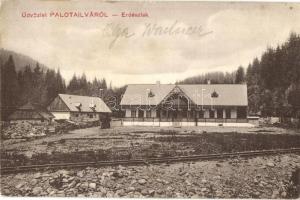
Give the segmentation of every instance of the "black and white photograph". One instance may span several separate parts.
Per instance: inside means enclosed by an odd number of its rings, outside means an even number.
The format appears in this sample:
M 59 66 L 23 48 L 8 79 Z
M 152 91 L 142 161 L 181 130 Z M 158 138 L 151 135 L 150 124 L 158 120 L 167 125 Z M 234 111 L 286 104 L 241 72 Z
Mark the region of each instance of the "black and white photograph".
M 230 199 L 300 199 L 300 3 L 295 2 L 159 1 L 49 0 L 0 0 L 0 73 L 1 77 L 0 104 L 0 127 L 1 133 L 0 166 L 1 178 L 0 197 L 36 197 L 107 198 Z

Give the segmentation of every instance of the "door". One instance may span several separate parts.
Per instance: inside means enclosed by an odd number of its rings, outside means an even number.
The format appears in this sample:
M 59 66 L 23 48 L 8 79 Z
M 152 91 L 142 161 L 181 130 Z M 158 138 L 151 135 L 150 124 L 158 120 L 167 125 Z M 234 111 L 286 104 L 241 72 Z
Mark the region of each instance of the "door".
M 217 109 L 217 117 L 218 119 L 222 119 L 223 117 L 223 109 Z

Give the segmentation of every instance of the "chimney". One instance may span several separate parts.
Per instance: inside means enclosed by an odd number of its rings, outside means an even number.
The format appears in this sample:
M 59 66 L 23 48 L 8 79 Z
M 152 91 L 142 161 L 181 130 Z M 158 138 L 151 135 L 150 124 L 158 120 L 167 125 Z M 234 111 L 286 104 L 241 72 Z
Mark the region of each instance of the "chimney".
M 156 84 L 159 88 L 160 86 L 160 81 L 156 81 Z
M 209 85 L 211 84 L 211 80 L 208 79 L 207 82 L 208 86 Z

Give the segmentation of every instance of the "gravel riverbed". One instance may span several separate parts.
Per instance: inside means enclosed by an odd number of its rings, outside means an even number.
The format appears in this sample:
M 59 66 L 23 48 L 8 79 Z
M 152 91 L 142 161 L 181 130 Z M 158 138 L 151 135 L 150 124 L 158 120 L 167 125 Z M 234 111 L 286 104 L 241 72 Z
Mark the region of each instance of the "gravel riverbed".
M 73 197 L 77 196 L 82 197 L 86 196 L 91 197 L 157 197 L 220 198 L 287 198 L 292 174 L 295 169 L 300 167 L 300 155 L 291 154 L 287 155 L 283 155 L 242 159 L 235 158 L 222 161 L 208 161 L 140 166 L 122 166 L 99 168 L 93 168 L 60 170 L 2 175 L 1 180 L 1 193 L 5 196 L 46 196 L 61 197 L 68 196 Z

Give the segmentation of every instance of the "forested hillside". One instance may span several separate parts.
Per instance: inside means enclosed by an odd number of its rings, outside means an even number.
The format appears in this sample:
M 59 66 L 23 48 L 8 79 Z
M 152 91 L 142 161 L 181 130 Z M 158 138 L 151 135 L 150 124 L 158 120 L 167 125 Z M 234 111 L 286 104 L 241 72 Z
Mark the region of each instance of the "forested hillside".
M 299 116 L 300 104 L 300 36 L 293 32 L 285 43 L 274 48 L 269 48 L 262 54 L 261 58 L 256 58 L 250 63 L 248 67 L 244 67 L 240 66 L 236 71 L 230 73 L 218 72 L 209 73 L 189 78 L 179 82 L 183 84 L 206 84 L 208 79 L 213 84 L 226 84 L 247 83 L 248 89 L 249 113 L 252 114 L 261 114 L 264 116 L 276 116 L 280 117 L 289 116 Z M 244 68 L 246 69 L 246 73 L 244 72 Z
M 111 87 L 107 87 L 106 80 L 102 79 L 100 80 L 96 78 L 91 82 L 87 80 L 85 75 L 77 76 L 75 74 L 67 86 L 61 74 L 59 69 L 57 70 L 50 69 L 45 66 L 41 67 L 39 63 L 28 57 L 22 55 L 19 59 L 20 54 L 12 53 L 5 62 L 1 62 L 1 116 L 3 120 L 17 107 L 23 105 L 28 102 L 36 103 L 45 106 L 47 106 L 59 93 L 63 93 L 92 96 L 102 96 L 106 101 L 111 101 L 110 96 L 117 96 L 116 101 L 118 104 L 121 95 L 124 91 L 125 87 L 112 89 Z M 15 60 L 22 60 L 26 64 L 22 67 L 19 66 L 17 71 Z M 1 59 L 5 58 L 8 51 L 1 50 L 1 53 L 6 52 L 6 55 L 0 55 Z M 108 105 L 115 106 L 114 104 L 108 102 Z M 27 63 L 34 63 L 33 67 Z
M 31 66 L 32 70 L 36 65 L 37 61 L 32 58 L 31 58 L 28 56 L 14 52 L 15 51 L 11 51 L 1 48 L 0 49 L 0 65 L 2 66 L 8 60 L 9 56 L 12 56 L 14 60 L 15 68 L 16 71 L 24 70 L 25 69 L 24 66 Z M 46 69 L 48 68 L 44 65 L 40 63 L 39 65 L 41 69 Z
M 263 54 L 260 59 L 256 58 L 249 64 L 246 74 L 246 80 L 248 87 L 249 110 L 253 113 L 262 112 L 262 115 L 283 117 L 284 116 L 299 116 L 300 96 L 300 37 L 298 34 L 292 33 L 285 43 L 274 48 L 268 48 Z
M 211 84 L 240 84 L 245 82 L 245 72 L 244 68 L 240 66 L 236 71 L 230 73 L 228 72 L 213 72 L 207 73 L 200 75 L 192 77 L 187 78 L 182 81 L 179 81 L 178 84 L 207 84 L 209 80 Z

